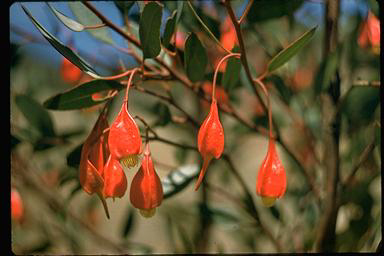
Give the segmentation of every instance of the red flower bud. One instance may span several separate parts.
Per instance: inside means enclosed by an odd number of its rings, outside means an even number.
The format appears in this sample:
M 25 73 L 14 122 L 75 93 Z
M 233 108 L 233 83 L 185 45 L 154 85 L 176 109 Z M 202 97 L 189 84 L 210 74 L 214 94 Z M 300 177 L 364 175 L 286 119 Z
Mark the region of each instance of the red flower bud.
M 112 125 L 111 125 L 108 142 L 110 151 L 113 157 L 119 160 L 121 164 L 129 168 L 133 167 L 137 165 L 139 160 L 139 155 L 141 152 L 141 146 L 142 144 L 139 129 L 135 121 L 128 112 L 127 107 L 127 101 L 124 101 L 121 109 L 118 115 Z
M 198 135 L 198 149 L 201 154 L 203 158 L 203 166 L 200 172 L 198 180 L 195 186 L 195 191 L 198 189 L 202 181 L 209 163 L 214 156 L 217 160 L 221 155 L 224 148 L 224 134 L 222 126 L 220 122 L 218 114 L 217 103 L 215 99 L 213 99 L 211 105 L 210 111 L 208 115 L 201 126 Z
M 260 168 L 257 179 L 257 183 L 256 190 L 257 194 L 261 196 L 263 204 L 268 207 L 272 206 L 277 198 L 279 198 L 283 196 L 286 190 L 286 174 L 283 166 L 277 154 L 275 144 L 273 139 L 270 139 L 268 151 L 266 156 Z
M 155 171 L 153 163 L 151 157 L 149 148 L 149 144 L 147 144 L 144 153 L 144 157 L 140 168 L 134 177 L 131 184 L 130 193 L 130 200 L 133 206 L 139 209 L 142 216 L 147 217 L 152 217 L 155 213 L 156 208 L 162 203 L 163 195 L 162 183 L 161 183 L 160 179 Z
M 104 168 L 104 180 L 105 178 L 104 187 L 104 194 L 105 198 L 112 197 L 113 199 L 117 197 L 121 198 L 125 193 L 127 189 L 127 180 L 124 172 L 118 161 L 111 156 L 113 155 L 110 155 L 106 164 Z
M 360 47 L 364 48 L 368 47 L 372 47 L 373 52 L 375 53 L 379 53 L 380 49 L 380 22 L 371 11 L 368 14 L 367 20 L 363 22 L 360 29 L 360 33 L 358 39 L 358 43 Z
M 18 222 L 20 222 L 23 220 L 24 214 L 24 210 L 23 203 L 21 197 L 19 193 L 16 189 L 12 188 L 11 191 L 11 218 Z
M 85 141 L 82 148 L 80 161 L 79 172 L 79 181 L 85 192 L 89 194 L 97 193 L 102 202 L 107 216 L 109 219 L 109 215 L 106 203 L 103 196 L 104 181 L 103 176 L 104 163 L 109 154 L 108 146 L 106 142 L 108 139 L 108 133 L 103 133 L 104 129 L 108 128 L 108 124 L 105 113 L 101 113 L 92 130 L 90 134 Z
M 83 74 L 83 73 L 78 67 L 73 64 L 67 59 L 64 57 L 61 62 L 60 69 L 60 73 L 62 80 L 69 84 L 74 85 L 78 83 Z

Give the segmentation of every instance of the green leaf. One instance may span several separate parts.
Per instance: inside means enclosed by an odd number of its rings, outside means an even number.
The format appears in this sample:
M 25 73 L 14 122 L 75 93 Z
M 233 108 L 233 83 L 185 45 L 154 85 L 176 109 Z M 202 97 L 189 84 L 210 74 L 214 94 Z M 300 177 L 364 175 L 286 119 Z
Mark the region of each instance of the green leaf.
M 130 207 L 127 214 L 124 216 L 127 216 L 125 222 L 124 227 L 123 225 L 122 234 L 121 232 L 122 237 L 128 237 L 132 229 L 134 223 L 135 217 L 135 212 L 134 208 Z
M 225 72 L 223 77 L 222 84 L 226 91 L 227 90 L 229 93 L 233 87 L 237 84 L 240 78 L 241 63 L 239 59 L 235 58 L 232 58 L 228 60 L 228 61 Z
M 188 77 L 192 82 L 196 82 L 204 78 L 205 71 L 207 63 L 207 57 L 206 52 L 204 48 L 196 35 L 192 32 L 186 40 L 185 45 L 185 53 L 184 60 L 185 70 Z
M 67 165 L 71 167 L 78 168 L 80 163 L 81 153 L 83 144 L 80 144 L 70 152 L 67 156 Z
M 80 69 L 95 78 L 99 77 L 91 65 L 89 64 L 78 55 L 52 35 L 36 20 L 34 18 L 28 10 L 22 5 L 21 5 L 24 11 L 31 20 L 32 22 L 40 32 L 57 51 L 69 60 Z
M 272 72 L 280 67 L 288 61 L 295 55 L 310 41 L 314 34 L 317 27 L 318 26 L 316 26 L 306 32 L 296 40 L 287 47 L 281 51 L 274 57 L 271 59 L 268 65 L 268 72 Z
M 168 48 L 171 39 L 174 32 L 176 28 L 176 21 L 177 15 L 176 17 L 177 11 L 175 10 L 170 17 L 167 18 L 166 24 L 163 37 L 162 43 L 165 48 Z
M 113 80 L 95 80 L 88 82 L 67 91 L 56 95 L 50 98 L 43 103 L 44 107 L 53 110 L 72 110 L 85 108 L 93 106 L 104 102 L 111 98 L 109 97 L 98 99 L 93 99 L 92 95 L 96 93 L 105 91 L 110 90 L 120 90 L 124 87 L 118 82 Z
M 18 107 L 31 126 L 35 128 L 42 136 L 50 137 L 54 137 L 55 133 L 54 129 L 53 122 L 50 115 L 47 110 L 46 110 L 37 102 L 33 99 L 28 96 L 24 95 L 17 95 L 15 98 L 15 102 Z
M 171 113 L 169 109 L 168 105 L 165 104 L 161 102 L 157 102 L 159 103 L 155 104 L 152 110 L 156 115 L 158 117 L 156 123 L 153 125 L 158 126 L 164 126 L 171 122 L 172 118 Z
M 323 91 L 327 90 L 330 84 L 331 80 L 337 69 L 339 64 L 339 50 L 337 50 L 333 52 L 323 60 L 319 67 L 315 77 L 314 83 L 314 87 L 315 95 L 317 95 Z
M 183 190 L 194 178 L 196 178 L 199 173 L 199 166 L 197 165 L 184 165 L 173 171 L 169 173 L 166 177 L 162 179 L 162 183 L 164 195 L 164 199 L 168 198 Z
M 177 1 L 177 10 L 176 23 L 178 23 L 182 13 L 183 7 L 183 3 L 185 2 L 181 1 Z
M 123 15 L 128 13 L 131 8 L 135 3 L 137 1 L 117 1 L 113 3 L 116 5 L 116 6 L 120 11 Z
M 80 2 L 68 2 L 68 4 L 70 8 L 80 23 L 86 26 L 93 25 L 97 25 L 102 24 L 102 21 L 91 11 L 82 3 Z M 114 44 L 113 40 L 112 40 L 107 27 L 102 27 L 100 28 L 87 30 L 88 32 L 96 38 L 106 43 L 110 44 Z
M 265 21 L 269 19 L 278 18 L 287 15 L 291 15 L 300 7 L 304 0 L 288 0 L 290 1 L 284 0 L 257 0 L 254 1 L 248 14 L 247 18 L 251 23 L 256 22 Z
M 140 18 L 139 29 L 140 40 L 142 48 L 144 60 L 146 58 L 154 58 L 159 54 L 161 50 L 160 39 L 160 30 L 162 14 L 162 6 L 161 6 L 155 2 L 151 2 L 146 4 Z
M 84 30 L 84 26 L 76 21 L 68 17 L 60 12 L 54 8 L 51 4 L 47 3 L 47 4 L 56 17 L 67 27 L 72 30 L 76 32 L 79 32 Z

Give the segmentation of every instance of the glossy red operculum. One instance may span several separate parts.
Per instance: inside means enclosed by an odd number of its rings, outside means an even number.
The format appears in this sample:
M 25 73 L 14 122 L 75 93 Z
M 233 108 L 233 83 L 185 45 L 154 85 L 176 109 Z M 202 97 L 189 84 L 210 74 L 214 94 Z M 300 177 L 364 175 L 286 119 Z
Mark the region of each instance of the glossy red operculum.
M 224 148 L 224 132 L 221 124 L 219 118 L 216 99 L 212 100 L 210 111 L 208 115 L 201 126 L 198 133 L 198 149 L 203 158 L 203 165 L 197 182 L 195 185 L 195 191 L 199 188 L 209 164 L 213 157 L 217 159 L 221 156 Z
M 130 200 L 133 206 L 139 209 L 142 216 L 147 217 L 152 217 L 155 213 L 156 207 L 160 206 L 162 202 L 163 198 L 163 192 L 162 185 L 161 181 L 154 168 L 149 148 L 149 144 L 147 144 L 145 148 L 143 160 L 140 168 L 134 177 L 131 184 L 130 193 Z
M 14 188 L 12 188 L 11 191 L 11 218 L 16 221 L 21 223 L 24 217 L 24 208 L 22 199 L 18 191 Z
M 125 174 L 122 168 L 117 159 L 116 159 L 112 157 L 114 156 L 110 155 L 104 168 L 104 194 L 105 198 L 112 198 L 119 197 L 119 198 L 123 197 L 127 189 L 127 179 Z
M 139 156 L 141 153 L 142 142 L 138 126 L 127 110 L 127 103 L 128 102 L 124 101 L 121 109 L 118 115 L 112 125 L 111 125 L 108 142 L 110 151 L 114 158 L 118 159 L 120 163 L 129 168 L 133 167 L 137 165 L 139 161 Z
M 267 154 L 260 168 L 257 178 L 256 193 L 262 197 L 263 204 L 268 207 L 272 206 L 277 198 L 279 198 L 283 196 L 286 190 L 286 174 L 283 166 L 277 154 L 275 143 L 273 139 L 270 139 L 268 150 Z
M 63 57 L 60 67 L 60 73 L 61 77 L 63 80 L 65 82 L 72 85 L 76 85 L 79 81 L 83 74 L 83 72 L 75 65 L 70 62 L 67 58 Z

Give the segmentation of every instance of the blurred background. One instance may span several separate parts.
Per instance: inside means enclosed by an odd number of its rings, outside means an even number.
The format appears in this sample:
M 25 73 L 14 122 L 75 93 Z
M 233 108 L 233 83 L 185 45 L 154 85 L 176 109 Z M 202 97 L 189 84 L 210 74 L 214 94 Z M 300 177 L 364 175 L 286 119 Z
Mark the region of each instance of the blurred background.
M 278 152 L 287 173 L 287 192 L 272 208 L 265 208 L 256 194 L 256 176 L 267 151 L 268 139 L 232 116 L 221 112 L 220 117 L 225 133 L 225 151 L 244 183 L 234 176 L 229 162 L 222 159 L 213 161 L 207 173 L 203 187 L 195 193 L 193 186 L 201 164 L 201 156 L 197 151 L 156 140 L 150 142 L 152 155 L 157 173 L 164 183 L 173 178 L 176 183 L 163 189 L 173 191 L 164 201 L 153 218 L 143 218 L 129 202 L 129 185 L 138 168 L 124 170 L 128 181 L 128 189 L 124 197 L 108 201 L 111 219 L 106 218 L 97 195 L 90 196 L 83 191 L 78 180 L 79 148 L 93 127 L 103 104 L 78 110 L 55 111 L 44 108 L 43 103 L 54 95 L 71 89 L 93 79 L 70 64 L 39 32 L 17 2 L 10 6 L 10 67 L 12 227 L 12 249 L 15 254 L 110 254 L 187 253 L 306 252 L 312 250 L 318 236 L 319 224 L 325 209 L 317 199 L 298 165 L 281 145 L 277 144 Z M 263 72 L 269 60 L 310 28 L 317 26 L 315 36 L 295 57 L 265 80 L 271 94 L 273 116 L 284 141 L 312 176 L 320 198 L 324 198 L 327 185 L 325 143 L 323 94 L 327 94 L 327 86 L 337 68 L 340 78 L 340 165 L 334 252 L 375 252 L 382 238 L 381 221 L 380 69 L 380 47 L 376 35 L 368 34 L 369 26 L 377 26 L 379 14 L 378 1 L 340 0 L 338 47 L 335 54 L 324 56 L 325 0 L 294 0 L 289 5 L 277 0 L 254 3 L 242 27 L 248 60 L 255 77 Z M 71 47 L 103 76 L 114 75 L 139 65 L 134 58 L 120 49 L 135 49 L 111 28 L 74 32 L 62 24 L 45 2 L 22 3 L 39 23 L 64 44 Z M 214 68 L 223 52 L 204 31 L 185 2 L 177 29 L 182 42 L 176 44 L 181 62 L 173 62 L 163 49 L 161 56 L 167 64 L 182 72 L 184 38 L 191 30 L 196 33 L 206 49 L 208 60 L 205 80 L 196 84 L 196 91 L 191 91 L 175 80 L 149 80 L 138 83 L 144 88 L 162 95 L 169 90 L 179 106 L 201 124 L 207 114 L 209 105 L 202 97 L 209 97 Z M 137 90 L 130 90 L 129 109 L 132 116 L 139 115 L 155 130 L 159 137 L 184 145 L 196 146 L 197 128 L 186 122 L 182 112 L 157 97 Z M 267 116 L 254 94 L 243 69 L 239 66 L 230 82 L 220 72 L 217 87 L 218 102 L 224 108 L 233 108 L 243 120 L 268 129 Z M 227 22 L 227 10 L 217 1 L 192 1 L 194 8 L 216 37 L 231 49 L 236 43 L 235 31 Z M 126 29 L 125 16 L 129 21 L 130 31 L 136 35 L 143 2 L 138 1 L 126 11 L 123 2 L 90 2 L 115 24 Z M 79 20 L 76 4 L 52 2 L 54 8 L 74 20 Z M 110 125 L 121 108 L 124 89 L 113 99 L 108 119 Z M 164 1 L 161 29 L 163 34 L 166 20 L 178 6 L 177 2 Z M 236 15 L 240 18 L 249 1 L 230 1 Z M 258 213 L 261 224 L 248 212 L 247 207 Z M 146 128 L 138 121 L 141 132 Z

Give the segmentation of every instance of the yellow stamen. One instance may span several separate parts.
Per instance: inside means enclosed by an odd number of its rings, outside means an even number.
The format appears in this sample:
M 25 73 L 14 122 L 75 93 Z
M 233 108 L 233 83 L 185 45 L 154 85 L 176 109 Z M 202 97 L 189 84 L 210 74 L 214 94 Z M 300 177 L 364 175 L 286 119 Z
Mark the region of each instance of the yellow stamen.
M 273 206 L 276 200 L 276 197 L 268 197 L 262 196 L 262 202 L 265 207 L 269 207 Z
M 155 215 L 156 211 L 156 208 L 151 208 L 153 209 L 140 209 L 139 211 L 142 216 L 146 218 L 149 218 Z
M 137 165 L 139 161 L 139 158 L 137 154 L 133 154 L 131 155 L 125 156 L 125 157 L 120 159 L 120 163 L 125 167 L 131 168 Z

